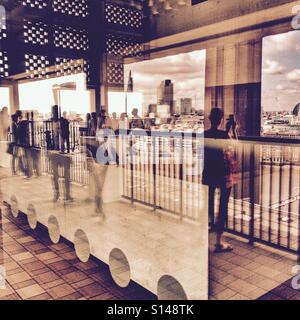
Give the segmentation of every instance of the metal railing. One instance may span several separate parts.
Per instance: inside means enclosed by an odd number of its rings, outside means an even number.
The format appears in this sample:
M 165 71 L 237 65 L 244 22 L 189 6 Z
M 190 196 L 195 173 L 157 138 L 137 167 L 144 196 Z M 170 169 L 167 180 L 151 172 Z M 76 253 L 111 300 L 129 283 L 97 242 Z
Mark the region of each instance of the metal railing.
M 64 154 L 60 156 L 65 157 L 70 157 L 70 179 L 72 183 L 78 184 L 82 186 L 87 186 L 89 183 L 89 173 L 87 165 L 87 160 L 85 154 L 79 152 L 75 152 L 68 155 Z M 50 157 L 48 156 L 54 151 L 48 151 L 45 149 L 41 149 L 41 166 L 42 172 L 53 176 L 53 169 Z M 65 174 L 63 165 L 58 168 L 58 174 L 59 178 L 64 178 Z
M 26 140 L 26 146 L 36 148 L 43 148 L 49 150 L 61 150 L 61 145 L 62 145 L 59 126 L 59 122 L 55 122 L 51 120 L 38 121 L 28 120 L 27 131 L 26 133 L 27 137 L 24 141 Z M 74 152 L 74 151 L 78 150 L 80 137 L 80 127 L 79 122 L 75 121 L 69 121 L 69 137 L 70 151 Z M 9 141 L 13 142 L 15 140 L 11 132 L 9 136 Z
M 244 138 L 239 143 L 238 158 L 240 159 L 241 169 L 239 183 L 235 185 L 229 205 L 229 212 L 227 224 L 227 230 L 231 232 L 247 238 L 251 243 L 258 242 L 266 244 L 276 248 L 283 249 L 290 252 L 300 254 L 300 223 L 299 211 L 300 207 L 300 178 L 299 174 L 300 154 L 299 141 L 287 139 L 279 139 L 259 138 Z
M 300 220 L 299 216 L 300 208 L 300 153 L 299 140 L 254 137 L 242 138 L 235 144 L 234 149 L 237 165 L 237 182 L 234 186 L 230 197 L 228 217 L 226 227 L 228 232 L 247 238 L 250 243 L 259 242 L 277 248 L 300 255 Z M 133 202 L 137 202 L 150 206 L 155 210 L 160 209 L 175 215 L 182 219 L 199 220 L 201 216 L 203 205 L 208 199 L 203 198 L 202 177 L 204 153 L 204 139 L 202 134 L 174 132 L 149 132 L 133 130 L 120 133 L 113 141 L 116 145 L 119 157 L 118 161 L 123 173 L 123 196 Z M 86 154 L 79 151 L 68 156 L 72 157 L 71 166 L 71 180 L 82 185 L 87 185 L 89 180 L 89 172 L 87 167 Z M 52 173 L 51 164 L 48 155 L 47 144 L 44 139 L 45 135 L 43 131 L 47 125 L 43 124 L 42 131 L 38 126 L 34 134 L 34 145 L 41 148 L 43 172 Z M 60 177 L 64 176 L 62 167 L 59 172 Z M 73 137 L 79 136 L 79 129 L 75 128 L 78 132 Z M 216 205 L 215 212 L 219 211 Z
M 186 134 L 178 132 L 171 133 L 156 132 L 139 134 L 139 131 L 133 131 L 128 135 L 119 135 L 120 153 L 120 161 L 123 167 L 124 196 L 134 202 L 136 201 L 151 206 L 155 209 L 161 209 L 182 217 L 197 220 L 199 217 L 200 208 L 203 203 L 200 198 L 201 190 L 201 175 L 203 168 L 203 137 L 199 135 Z
M 254 138 L 242 138 L 235 146 L 235 154 L 238 168 L 236 174 L 237 182 L 234 186 L 230 197 L 228 217 L 226 226 L 228 232 L 247 238 L 250 243 L 258 242 L 293 253 L 300 254 L 300 221 L 299 217 L 300 195 L 300 154 L 299 141 L 288 139 L 284 140 L 278 139 L 252 137 Z M 140 134 L 133 131 L 131 135 L 119 136 L 119 142 L 123 164 L 124 196 L 134 202 L 138 202 L 151 206 L 155 209 L 162 209 L 186 219 L 199 220 L 201 212 L 201 204 L 209 199 L 203 199 L 201 188 L 203 164 L 203 136 L 195 134 L 171 133 Z M 219 210 L 216 204 L 215 213 Z
M 22 149 L 35 149 L 39 151 L 39 166 L 41 166 L 41 172 L 52 175 L 53 171 L 51 161 L 49 154 L 61 151 L 61 140 L 58 123 L 51 120 L 41 121 L 37 121 L 29 120 L 27 126 L 26 139 L 24 139 L 24 144 L 18 146 L 19 151 Z M 81 132 L 79 122 L 75 121 L 69 121 L 69 130 L 70 132 L 69 137 L 70 153 L 60 156 L 67 156 L 71 158 L 70 165 L 70 177 L 71 181 L 82 185 L 88 185 L 89 177 L 85 154 L 80 153 L 79 149 Z M 58 170 L 58 174 L 60 178 L 64 178 L 64 168 L 61 166 Z M 10 143 L 15 141 L 14 137 L 10 133 L 9 138 Z M 30 157 L 30 153 L 28 152 L 25 154 Z M 26 159 L 30 161 L 34 159 Z

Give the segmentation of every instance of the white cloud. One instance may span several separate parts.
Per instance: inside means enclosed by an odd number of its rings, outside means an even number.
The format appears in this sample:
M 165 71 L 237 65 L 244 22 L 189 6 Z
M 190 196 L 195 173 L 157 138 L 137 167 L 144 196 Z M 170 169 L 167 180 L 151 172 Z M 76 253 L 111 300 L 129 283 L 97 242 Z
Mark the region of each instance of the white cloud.
M 267 59 L 263 67 L 263 73 L 271 75 L 276 75 L 281 74 L 285 71 L 285 67 L 284 67 L 277 62 L 278 61 Z
M 179 99 L 183 97 L 189 97 L 196 101 L 198 106 L 203 106 L 204 102 L 205 65 L 205 50 L 187 53 L 151 60 L 130 64 L 125 66 L 125 81 L 127 81 L 129 71 L 131 70 L 134 83 L 134 90 L 143 93 L 144 97 L 144 105 L 147 106 L 148 104 L 157 102 L 157 89 L 162 80 L 171 79 L 174 85 L 174 98 Z
M 285 33 L 279 34 L 264 38 L 263 42 L 264 44 L 264 50 L 266 54 L 275 54 L 279 52 L 283 52 L 300 49 L 295 45 L 299 42 L 299 33 L 300 31 L 292 31 Z
M 295 81 L 300 80 L 300 69 L 295 69 L 293 70 L 286 75 L 287 79 L 291 81 Z

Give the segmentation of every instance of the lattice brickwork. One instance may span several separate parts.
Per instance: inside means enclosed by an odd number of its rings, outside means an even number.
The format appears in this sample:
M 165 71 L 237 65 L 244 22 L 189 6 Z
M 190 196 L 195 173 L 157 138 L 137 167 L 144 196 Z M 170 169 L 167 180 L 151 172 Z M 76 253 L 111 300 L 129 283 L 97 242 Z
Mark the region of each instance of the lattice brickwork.
M 40 55 L 29 54 L 25 54 L 25 64 L 26 72 L 30 78 L 45 78 L 49 77 L 47 76 L 48 68 L 50 64 L 48 57 Z
M 27 6 L 32 8 L 43 9 L 47 7 L 47 1 L 43 0 L 23 0 L 21 1 L 24 6 Z
M 47 29 L 47 25 L 44 24 L 39 22 L 37 23 L 33 23 L 29 21 L 24 21 L 24 43 L 28 43 L 38 45 L 43 45 L 48 44 L 49 40 L 48 37 L 49 35 Z
M 106 21 L 110 23 L 121 25 L 127 27 L 136 28 L 138 29 L 142 27 L 142 12 L 139 10 L 132 8 L 126 8 L 119 5 L 113 4 L 106 4 L 105 11 L 105 13 Z
M 58 12 L 64 14 L 75 16 L 82 17 L 84 18 L 88 16 L 88 0 L 53 0 L 53 10 L 54 12 Z
M 3 13 L 0 9 L 1 16 L 0 14 L 0 40 L 2 40 L 6 38 L 7 38 L 7 34 L 6 21 L 6 16 L 4 11 Z
M 6 39 L 7 37 L 7 33 L 6 26 L 2 26 L 2 28 L 0 24 L 0 40 Z
M 63 27 L 57 26 L 55 27 L 54 36 L 54 45 L 57 47 L 61 48 L 65 48 L 75 50 L 81 50 L 85 51 L 89 48 L 88 37 L 86 31 L 77 30 L 70 27 Z
M 8 70 L 9 66 L 8 65 L 8 60 L 7 53 L 3 51 L 0 51 L 0 78 L 3 78 L 8 76 L 9 75 Z
M 127 38 L 123 36 L 119 35 L 109 34 L 106 38 L 106 51 L 107 53 L 115 55 L 124 57 L 129 56 L 140 56 L 142 51 L 143 51 L 143 46 L 142 44 L 137 42 L 135 39 Z
M 86 61 L 73 59 L 60 57 L 57 57 L 55 61 L 56 69 L 56 75 L 59 76 L 64 76 L 83 72 L 87 74 L 88 72 L 88 63 L 87 65 Z
M 108 62 L 107 67 L 107 83 L 113 85 L 123 85 L 124 81 L 124 68 L 122 63 L 114 62 Z

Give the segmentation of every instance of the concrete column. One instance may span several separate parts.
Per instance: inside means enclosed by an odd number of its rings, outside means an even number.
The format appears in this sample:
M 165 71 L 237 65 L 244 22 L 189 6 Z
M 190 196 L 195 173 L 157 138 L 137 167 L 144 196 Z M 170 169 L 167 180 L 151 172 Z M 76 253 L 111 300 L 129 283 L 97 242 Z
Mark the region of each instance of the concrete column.
M 11 114 L 15 113 L 18 109 L 19 110 L 20 105 L 19 96 L 18 82 L 14 82 L 16 81 L 12 82 L 10 86 L 9 87 L 9 94 L 10 108 Z
M 231 114 L 235 114 L 240 124 L 239 135 L 260 135 L 261 90 L 262 50 L 262 41 L 260 39 L 244 42 L 225 44 L 223 46 L 208 48 L 206 55 L 206 73 L 205 96 L 205 113 L 207 117 L 212 107 L 220 107 L 224 110 L 225 119 Z M 205 127 L 209 126 L 206 120 Z
M 11 114 L 15 113 L 15 111 L 19 109 L 19 96 L 18 83 L 14 81 L 3 81 L 0 85 L 0 87 L 7 88 L 8 88 L 9 92 L 9 105 L 7 106 L 9 109 Z
M 98 110 L 99 112 L 101 108 L 102 109 L 106 110 L 108 113 L 108 86 L 106 85 L 102 85 L 101 88 L 100 93 L 101 99 L 100 104 L 101 102 L 100 109 Z
M 90 99 L 90 102 L 89 111 L 87 112 L 91 113 L 96 111 L 96 90 L 94 89 L 88 89 L 88 91 Z

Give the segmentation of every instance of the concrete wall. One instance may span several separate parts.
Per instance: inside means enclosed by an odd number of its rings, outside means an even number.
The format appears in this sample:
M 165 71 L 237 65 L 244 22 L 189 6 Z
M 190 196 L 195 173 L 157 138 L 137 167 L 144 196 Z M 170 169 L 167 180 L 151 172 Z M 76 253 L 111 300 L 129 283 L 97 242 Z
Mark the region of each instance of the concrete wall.
M 208 0 L 202 3 L 192 6 L 191 4 L 191 0 L 186 0 L 187 4 L 186 6 L 177 8 L 168 12 L 161 10 L 159 16 L 152 16 L 151 21 L 151 30 L 150 38 L 155 39 L 186 31 L 231 19 L 258 11 L 264 10 L 270 8 L 289 3 L 294 2 L 290 0 Z M 176 0 L 170 0 L 175 4 Z

